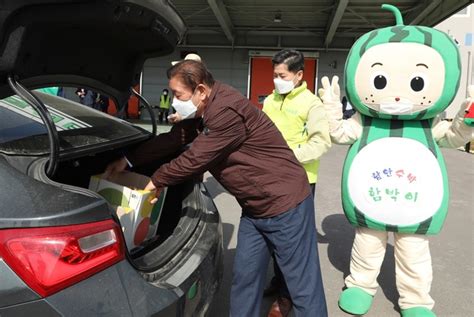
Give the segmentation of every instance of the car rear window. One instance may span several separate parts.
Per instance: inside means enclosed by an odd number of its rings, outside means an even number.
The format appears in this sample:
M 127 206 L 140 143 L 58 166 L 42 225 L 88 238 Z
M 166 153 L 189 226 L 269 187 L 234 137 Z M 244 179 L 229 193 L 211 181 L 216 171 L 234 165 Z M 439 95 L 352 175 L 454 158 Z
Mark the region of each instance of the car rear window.
M 99 144 L 144 134 L 143 132 L 124 121 L 67 99 L 38 92 L 35 92 L 48 109 L 58 132 L 60 140 L 60 149 L 64 150 Z M 49 152 L 49 143 L 47 135 L 47 130 L 36 111 L 18 96 L 14 95 L 0 101 L 0 152 L 19 154 L 43 154 Z

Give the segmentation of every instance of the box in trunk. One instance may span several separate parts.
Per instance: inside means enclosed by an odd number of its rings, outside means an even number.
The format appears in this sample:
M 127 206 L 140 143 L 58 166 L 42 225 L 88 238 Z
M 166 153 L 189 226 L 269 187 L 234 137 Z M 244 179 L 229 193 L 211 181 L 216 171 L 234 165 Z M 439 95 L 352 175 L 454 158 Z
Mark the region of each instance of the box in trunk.
M 114 208 L 119 219 L 122 227 L 126 243 L 129 250 L 139 246 L 145 241 L 155 236 L 159 222 L 167 190 L 166 188 L 162 191 L 158 200 L 155 204 L 151 204 L 151 200 L 155 197 L 153 192 L 143 190 L 149 181 L 148 177 L 135 173 L 127 171 L 115 174 L 104 180 L 103 174 L 90 177 L 89 189 L 98 193 L 106 199 Z

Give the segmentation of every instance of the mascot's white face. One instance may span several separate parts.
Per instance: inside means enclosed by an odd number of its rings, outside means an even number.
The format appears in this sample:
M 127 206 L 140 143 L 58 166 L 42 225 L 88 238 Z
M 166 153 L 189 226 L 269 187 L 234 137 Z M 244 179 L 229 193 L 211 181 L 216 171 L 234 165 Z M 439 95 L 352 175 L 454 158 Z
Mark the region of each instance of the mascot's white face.
M 395 115 L 409 114 L 429 108 L 441 97 L 443 91 L 445 74 L 445 66 L 440 54 L 432 48 L 421 44 L 413 43 L 387 43 L 371 47 L 362 55 L 355 74 L 355 87 L 360 100 L 368 107 L 378 112 Z

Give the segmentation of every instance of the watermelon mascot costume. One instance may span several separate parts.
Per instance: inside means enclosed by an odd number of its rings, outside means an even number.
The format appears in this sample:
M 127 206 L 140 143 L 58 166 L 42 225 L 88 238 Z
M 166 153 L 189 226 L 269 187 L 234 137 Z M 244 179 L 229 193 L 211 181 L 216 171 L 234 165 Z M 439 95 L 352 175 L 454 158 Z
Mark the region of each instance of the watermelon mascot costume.
M 339 299 L 339 307 L 350 314 L 362 315 L 368 312 L 377 289 L 377 279 L 385 254 L 388 232 L 393 232 L 397 288 L 400 295 L 399 304 L 402 317 L 435 316 L 432 310 L 434 302 L 429 293 L 432 280 L 432 268 L 428 240 L 428 236 L 439 233 L 447 214 L 449 197 L 447 173 L 444 160 L 439 147 L 461 147 L 472 138 L 472 121 L 465 115 L 472 102 L 472 94 L 463 104 L 453 121 L 440 121 L 436 116 L 449 106 L 457 93 L 461 72 L 460 58 L 456 44 L 448 35 L 435 29 L 422 26 L 404 26 L 400 11 L 395 7 L 390 5 L 382 5 L 383 9 L 390 10 L 395 15 L 396 25 L 371 31 L 358 39 L 349 52 L 345 67 L 346 96 L 357 111 L 356 115 L 346 121 L 342 119 L 338 78 L 334 77 L 331 83 L 327 77 L 322 79 L 322 88 L 319 93 L 324 103 L 330 122 L 330 131 L 333 142 L 341 144 L 352 144 L 348 152 L 343 169 L 342 186 L 343 209 L 349 222 L 357 228 L 351 255 L 350 274 L 345 280 L 345 288 Z M 474 93 L 471 86 L 468 92 Z

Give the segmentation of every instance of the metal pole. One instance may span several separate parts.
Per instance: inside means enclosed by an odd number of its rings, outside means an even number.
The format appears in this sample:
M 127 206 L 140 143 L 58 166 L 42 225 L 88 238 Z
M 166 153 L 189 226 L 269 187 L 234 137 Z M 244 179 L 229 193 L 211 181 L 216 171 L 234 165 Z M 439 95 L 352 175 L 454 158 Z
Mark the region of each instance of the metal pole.
M 467 99 L 468 95 L 468 88 L 470 84 L 471 83 L 473 82 L 469 80 L 472 79 L 471 62 L 471 51 L 466 52 L 468 53 L 467 63 L 468 63 L 467 67 L 466 82 L 465 96 Z

